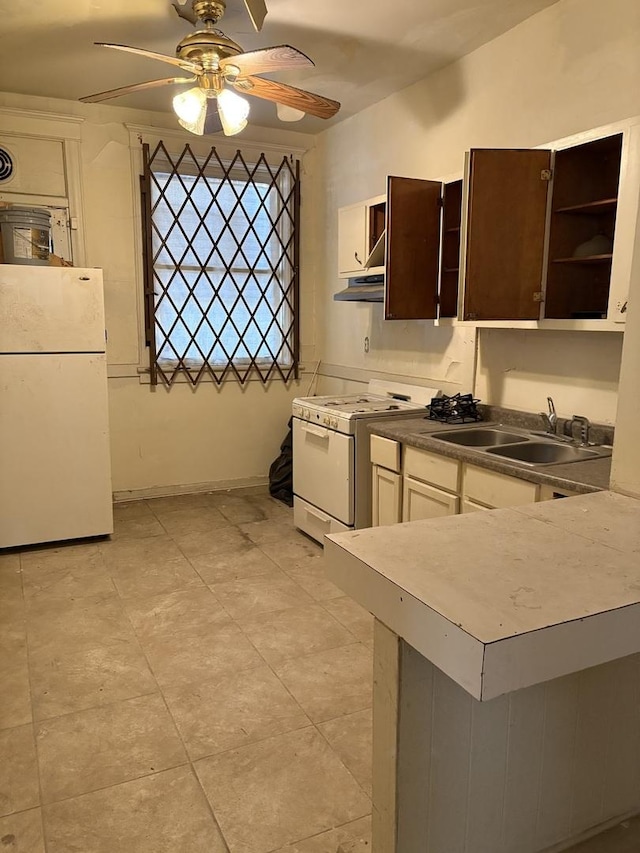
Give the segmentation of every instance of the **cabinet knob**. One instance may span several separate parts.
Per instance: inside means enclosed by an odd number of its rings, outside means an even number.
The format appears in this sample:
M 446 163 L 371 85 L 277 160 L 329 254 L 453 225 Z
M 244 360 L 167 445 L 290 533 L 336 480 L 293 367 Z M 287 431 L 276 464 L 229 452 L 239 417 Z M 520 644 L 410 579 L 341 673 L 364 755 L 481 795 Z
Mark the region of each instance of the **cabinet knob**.
M 356 262 L 362 266 L 362 261 L 359 259 L 357 251 L 355 252 L 354 253 L 354 257 L 356 261 Z

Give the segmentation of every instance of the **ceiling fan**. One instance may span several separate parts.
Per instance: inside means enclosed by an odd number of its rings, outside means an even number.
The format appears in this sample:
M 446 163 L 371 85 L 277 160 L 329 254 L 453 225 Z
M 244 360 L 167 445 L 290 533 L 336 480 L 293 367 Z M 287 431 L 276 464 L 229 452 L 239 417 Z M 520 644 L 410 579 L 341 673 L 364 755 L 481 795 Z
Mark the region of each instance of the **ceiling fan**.
M 130 85 L 80 98 L 84 102 L 99 102 L 136 92 L 169 85 L 196 83 L 194 87 L 173 97 L 173 107 L 180 125 L 191 132 L 199 135 L 216 132 L 222 129 L 225 135 L 234 135 L 246 127 L 250 106 L 248 101 L 232 90 L 267 100 L 299 112 L 325 119 L 331 118 L 341 108 L 339 103 L 326 97 L 258 76 L 263 73 L 314 66 L 313 60 L 290 45 L 275 46 L 244 53 L 240 46 L 215 27 L 226 10 L 225 0 L 193 0 L 191 13 L 179 1 L 172 4 L 180 16 L 195 24 L 199 21 L 204 25 L 183 38 L 177 45 L 175 57 L 125 45 L 101 43 L 96 45 L 137 54 L 165 62 L 193 75 L 189 77 L 170 77 Z M 265 0 L 244 0 L 255 28 L 260 31 L 266 12 Z

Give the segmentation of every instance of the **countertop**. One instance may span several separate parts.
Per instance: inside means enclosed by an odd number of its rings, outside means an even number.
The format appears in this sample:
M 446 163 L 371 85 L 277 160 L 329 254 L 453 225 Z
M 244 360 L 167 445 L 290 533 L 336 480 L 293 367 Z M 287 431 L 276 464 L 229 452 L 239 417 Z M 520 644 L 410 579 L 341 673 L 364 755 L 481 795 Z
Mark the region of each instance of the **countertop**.
M 483 453 L 471 448 L 440 441 L 431 437 L 431 433 L 446 430 L 489 427 L 499 421 L 485 421 L 463 425 L 459 424 L 445 424 L 422 417 L 385 420 L 375 420 L 368 426 L 371 433 L 415 447 L 474 464 L 484 468 L 535 483 L 584 494 L 605 490 L 609 488 L 611 464 L 611 457 L 547 466 L 525 466 L 507 459 Z M 508 419 L 500 419 L 503 424 L 508 425 Z
M 606 491 L 561 501 L 551 501 L 520 507 L 354 531 L 325 537 L 325 572 L 340 587 L 476 698 L 483 700 L 632 654 L 640 651 L 640 500 Z

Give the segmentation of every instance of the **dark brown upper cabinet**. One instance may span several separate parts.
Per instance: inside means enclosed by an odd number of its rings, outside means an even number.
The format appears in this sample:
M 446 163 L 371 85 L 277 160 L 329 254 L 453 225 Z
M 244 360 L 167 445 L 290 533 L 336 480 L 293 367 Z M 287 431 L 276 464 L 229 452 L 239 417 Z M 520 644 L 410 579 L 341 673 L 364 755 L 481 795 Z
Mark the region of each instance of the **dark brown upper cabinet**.
M 442 186 L 440 182 L 391 176 L 387 182 L 385 279 L 385 319 L 435 319 L 437 315 L 437 293 L 440 245 L 441 200 Z
M 390 320 L 435 319 L 439 317 L 455 317 L 457 303 L 462 187 L 462 180 L 443 185 L 440 181 L 388 176 L 386 195 L 339 210 L 338 258 L 339 276 L 364 283 L 362 300 L 358 299 L 357 287 L 349 288 L 333 297 L 342 301 L 377 301 L 371 292 L 372 287 L 366 280 L 369 276 L 384 275 L 384 285 L 380 285 L 380 301 L 384 301 L 384 318 Z M 364 245 L 365 255 L 360 267 L 361 252 L 357 248 Z
M 468 154 L 466 235 L 464 265 L 464 291 L 460 318 L 469 321 L 513 320 L 607 320 L 609 307 L 614 240 L 623 147 L 623 133 L 618 133 L 558 150 L 474 149 Z
M 442 318 L 456 318 L 458 310 L 458 302 L 461 224 L 462 200 L 463 184 L 462 179 L 443 184 L 443 203 L 440 278 L 438 316 Z
M 555 157 L 551 215 L 549 225 L 547 274 L 544 313 L 545 318 L 602 319 L 607 317 L 620 177 L 623 135 L 616 135 L 556 152 Z
M 463 320 L 538 319 L 542 295 L 543 257 L 547 204 L 551 173 L 551 150 L 474 149 L 469 152 L 467 233 L 463 311 Z

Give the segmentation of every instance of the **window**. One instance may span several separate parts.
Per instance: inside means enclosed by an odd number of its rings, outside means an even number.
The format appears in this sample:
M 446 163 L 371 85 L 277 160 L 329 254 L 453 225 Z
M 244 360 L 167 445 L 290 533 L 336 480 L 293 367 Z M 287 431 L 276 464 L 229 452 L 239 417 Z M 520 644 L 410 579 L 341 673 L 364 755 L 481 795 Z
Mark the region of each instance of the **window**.
M 149 346 L 152 385 L 160 381 L 170 386 L 181 375 L 196 385 L 206 376 L 219 384 L 232 377 L 242 384 L 252 377 L 266 383 L 277 376 L 285 382 L 297 376 L 299 343 L 297 318 L 299 221 L 299 163 L 285 158 L 274 168 L 262 153 L 252 164 L 246 161 L 239 150 L 230 162 L 221 160 L 214 147 L 204 161 L 196 157 L 188 144 L 179 156 L 172 157 L 161 142 L 153 152 L 144 144 L 144 174 L 141 179 L 143 217 L 147 342 Z

